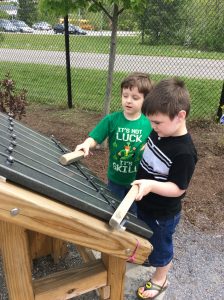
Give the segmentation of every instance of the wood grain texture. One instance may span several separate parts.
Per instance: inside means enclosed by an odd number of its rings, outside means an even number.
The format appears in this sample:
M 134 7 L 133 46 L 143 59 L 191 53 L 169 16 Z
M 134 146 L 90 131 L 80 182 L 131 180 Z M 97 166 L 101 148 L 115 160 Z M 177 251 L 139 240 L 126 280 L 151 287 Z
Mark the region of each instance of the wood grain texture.
M 102 260 L 104 263 L 107 270 L 108 276 L 108 280 L 107 285 L 110 286 L 110 300 L 123 300 L 124 288 L 125 279 L 126 265 L 126 261 L 122 259 L 113 256 L 102 254 Z
M 18 300 L 34 300 L 30 262 L 29 250 L 27 233 L 25 228 L 9 223 L 0 220 L 0 240 L 2 252 L 4 269 L 8 291 L 9 299 Z
M 123 226 L 121 226 L 121 223 L 126 215 L 129 209 L 135 200 L 138 193 L 138 187 L 137 185 L 133 185 L 129 191 L 121 202 L 112 216 L 109 222 L 110 226 L 118 230 L 123 230 Z
M 31 230 L 35 231 L 76 244 L 105 253 L 126 260 L 131 256 L 136 248 L 135 257 L 135 263 L 140 264 L 144 262 L 152 250 L 152 246 L 147 240 L 132 233 L 112 230 L 108 224 L 84 213 L 66 206 L 58 203 L 50 199 L 10 183 L 0 182 L 0 219 L 10 222 Z M 10 211 L 14 208 L 20 208 L 20 213 L 15 216 L 11 216 Z M 136 249 L 137 240 L 140 246 Z
M 106 285 L 107 281 L 107 272 L 101 260 L 96 260 L 89 263 L 84 264 L 81 266 L 77 266 L 76 268 L 58 272 L 38 280 L 35 280 L 34 285 L 35 296 L 35 300 L 62 300 L 69 299 L 87 292 L 98 288 Z
M 59 158 L 59 162 L 63 165 L 68 165 L 84 157 L 84 152 L 81 150 L 77 151 L 74 151 L 63 155 Z

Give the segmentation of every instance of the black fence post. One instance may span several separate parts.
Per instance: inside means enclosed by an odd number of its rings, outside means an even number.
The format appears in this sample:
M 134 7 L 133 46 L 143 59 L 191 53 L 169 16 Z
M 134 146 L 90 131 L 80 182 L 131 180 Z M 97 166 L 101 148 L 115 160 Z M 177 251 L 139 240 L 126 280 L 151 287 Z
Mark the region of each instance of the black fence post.
M 220 101 L 217 113 L 217 116 L 218 122 L 222 121 L 220 120 L 222 116 L 224 113 L 224 83 L 223 81 L 222 93 L 221 91 Z
M 65 38 L 65 42 L 66 60 L 66 65 L 67 83 L 67 91 L 68 107 L 71 108 L 72 108 L 72 96 L 71 83 L 71 79 L 70 62 L 70 52 L 69 39 L 68 22 L 68 16 L 67 14 L 64 18 L 64 26 L 65 30 L 64 32 Z

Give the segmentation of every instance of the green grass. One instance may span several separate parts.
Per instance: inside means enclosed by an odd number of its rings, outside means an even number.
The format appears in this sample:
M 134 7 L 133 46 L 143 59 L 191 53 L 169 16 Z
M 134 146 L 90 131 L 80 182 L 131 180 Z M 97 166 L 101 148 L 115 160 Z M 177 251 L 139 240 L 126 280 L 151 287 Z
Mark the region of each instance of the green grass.
M 28 90 L 28 99 L 29 103 L 38 104 L 55 105 L 66 108 L 67 106 L 67 93 L 66 74 L 65 67 L 44 65 L 11 63 L 0 63 L 0 80 L 4 79 L 6 73 L 9 72 L 16 85 L 17 93 L 22 89 Z M 73 106 L 80 109 L 98 111 L 102 111 L 104 100 L 107 75 L 107 71 L 79 69 L 71 69 L 72 81 Z M 192 100 L 192 105 L 191 118 L 210 118 L 215 115 L 218 106 L 221 93 L 222 84 L 222 80 L 191 79 L 182 77 L 186 84 L 190 92 Z M 111 111 L 120 109 L 120 83 L 122 79 L 127 73 L 115 71 L 111 105 Z M 152 79 L 156 81 L 168 77 L 164 75 L 152 75 Z
M 140 36 L 131 36 L 117 37 L 117 54 L 124 55 L 133 55 L 156 56 L 182 57 L 191 58 L 223 59 L 224 59 L 224 53 L 214 52 L 205 52 L 194 49 L 174 45 L 172 46 L 156 46 L 142 45 Z M 65 48 L 64 35 L 51 35 L 37 34 L 33 35 L 29 34 L 12 34 L 2 33 L 3 40 L 0 39 L 0 48 L 25 49 L 33 49 L 53 51 L 64 51 Z M 104 53 L 109 53 L 110 37 L 96 36 L 76 36 L 70 35 L 70 50 L 73 52 L 81 52 Z

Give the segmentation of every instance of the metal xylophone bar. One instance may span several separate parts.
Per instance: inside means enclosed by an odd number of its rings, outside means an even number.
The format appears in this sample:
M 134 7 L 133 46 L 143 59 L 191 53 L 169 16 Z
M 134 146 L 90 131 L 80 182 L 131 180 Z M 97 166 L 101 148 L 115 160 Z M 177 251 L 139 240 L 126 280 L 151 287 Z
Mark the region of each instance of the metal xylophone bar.
M 104 220 L 108 221 L 120 203 L 109 191 L 104 183 L 100 180 L 83 164 L 79 162 L 75 162 L 70 165 L 66 166 L 59 164 L 58 160 L 61 154 L 70 151 L 53 138 L 51 139 L 25 126 L 8 115 L 0 113 L 0 175 L 5 177 L 8 180 L 32 190 L 52 198 L 58 201 Z M 124 220 L 126 229 L 144 237 L 150 237 L 152 233 L 148 226 L 131 214 L 129 212 Z

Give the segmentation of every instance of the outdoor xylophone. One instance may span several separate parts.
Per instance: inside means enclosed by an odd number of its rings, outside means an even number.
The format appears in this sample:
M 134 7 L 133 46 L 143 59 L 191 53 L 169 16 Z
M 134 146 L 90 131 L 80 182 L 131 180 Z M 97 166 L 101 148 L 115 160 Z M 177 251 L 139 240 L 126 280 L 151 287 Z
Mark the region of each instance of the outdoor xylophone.
M 135 187 L 130 191 L 131 197 L 126 197 L 127 204 L 123 204 L 119 211 L 116 211 L 120 203 L 118 199 L 108 191 L 106 184 L 100 180 L 82 163 L 75 161 L 67 163 L 59 163 L 61 157 L 70 155 L 70 151 L 52 136 L 49 138 L 44 136 L 16 121 L 10 116 L 0 113 L 0 176 L 4 177 L 11 182 L 21 185 L 31 190 L 47 196 L 65 204 L 85 212 L 102 220 L 110 222 L 111 226 L 117 229 L 125 229 L 146 238 L 150 237 L 153 234 L 146 224 L 127 211 L 134 199 L 132 194 Z M 129 206 L 125 209 L 125 205 Z
M 58 162 L 63 155 L 71 156 L 70 151 L 53 137 L 49 138 L 42 135 L 16 121 L 10 116 L 0 113 L 0 247 L 9 298 L 11 300 L 56 300 L 69 299 L 97 289 L 100 295 L 100 299 L 123 300 L 126 268 L 126 261 L 141 265 L 152 251 L 152 246 L 147 239 L 153 234 L 146 224 L 127 211 L 134 199 L 137 191 L 135 185 L 121 203 L 107 188 L 106 184 L 100 180 L 83 164 L 76 161 L 68 165 Z M 56 262 L 65 255 L 67 242 L 73 243 L 83 260 L 82 264 L 75 268 L 71 268 L 50 274 L 39 279 L 32 276 L 32 260 L 49 254 Z M 95 257 L 92 250 L 100 251 L 101 259 Z

